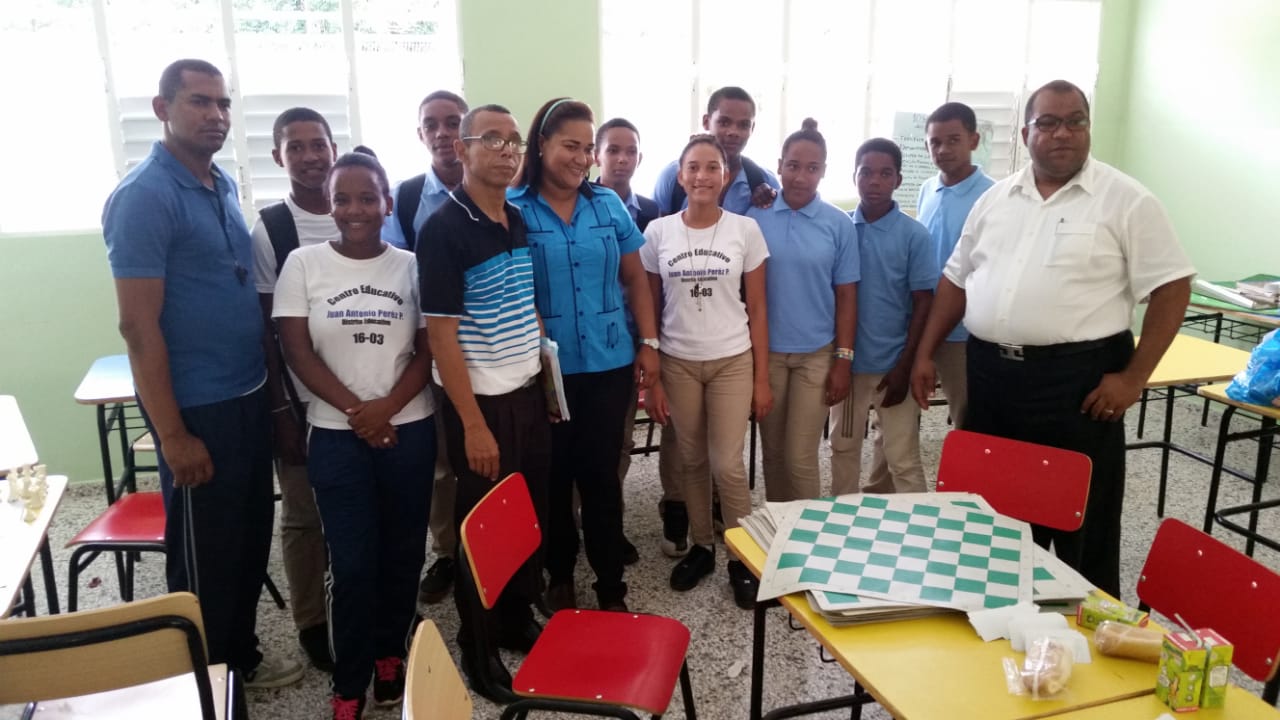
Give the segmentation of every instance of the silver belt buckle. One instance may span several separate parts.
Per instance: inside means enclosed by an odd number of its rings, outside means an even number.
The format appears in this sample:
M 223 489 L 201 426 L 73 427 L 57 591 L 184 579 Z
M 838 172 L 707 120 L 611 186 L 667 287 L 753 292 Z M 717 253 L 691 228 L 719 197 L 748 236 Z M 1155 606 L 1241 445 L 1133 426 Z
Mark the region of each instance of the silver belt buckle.
M 999 354 L 1003 359 L 1021 361 L 1025 361 L 1024 346 L 1008 343 L 998 343 Z

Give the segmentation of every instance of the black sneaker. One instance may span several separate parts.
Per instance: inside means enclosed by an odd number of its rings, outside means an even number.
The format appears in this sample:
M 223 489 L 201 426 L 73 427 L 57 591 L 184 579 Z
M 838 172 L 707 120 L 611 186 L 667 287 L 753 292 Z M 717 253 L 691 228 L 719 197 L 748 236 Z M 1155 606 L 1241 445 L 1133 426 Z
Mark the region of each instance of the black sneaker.
M 330 673 L 334 672 L 334 662 L 330 652 L 329 636 L 327 622 L 303 629 L 299 633 L 299 642 L 310 663 L 316 668 L 324 672 Z
M 402 701 L 405 688 L 406 666 L 402 658 L 392 656 L 375 660 L 375 671 L 373 683 L 373 695 L 375 705 L 381 707 L 394 706 Z
M 625 566 L 635 565 L 640 559 L 638 551 L 634 544 L 630 542 L 627 538 L 623 537 L 622 544 L 622 561 Z
M 571 580 L 564 583 L 553 583 L 548 586 L 544 596 L 544 601 L 548 610 L 553 614 L 561 610 L 577 608 L 575 583 Z
M 715 554 L 714 547 L 707 547 L 700 545 L 693 545 L 684 559 L 676 565 L 671 574 L 670 583 L 671 588 L 678 591 L 687 591 L 697 586 L 701 579 L 709 574 L 714 570 L 715 562 Z
M 454 581 L 455 571 L 455 562 L 452 557 L 440 556 L 428 569 L 420 584 L 419 602 L 427 604 L 433 604 L 441 602 L 447 596 Z
M 758 580 L 741 561 L 733 560 L 728 563 L 727 567 L 729 578 L 729 583 L 732 590 L 735 602 L 741 609 L 752 609 L 755 605 L 758 593 Z
M 662 505 L 663 537 L 661 544 L 662 552 L 668 557 L 677 558 L 686 556 L 690 551 L 688 539 L 689 520 L 686 504 L 682 501 L 665 501 Z

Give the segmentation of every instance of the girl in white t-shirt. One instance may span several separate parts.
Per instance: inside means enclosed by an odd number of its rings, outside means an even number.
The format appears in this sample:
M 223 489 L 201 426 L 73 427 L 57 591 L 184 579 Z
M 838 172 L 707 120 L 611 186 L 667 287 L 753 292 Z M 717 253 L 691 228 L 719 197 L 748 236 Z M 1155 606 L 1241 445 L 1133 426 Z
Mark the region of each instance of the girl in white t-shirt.
M 677 179 L 688 195 L 688 206 L 683 212 L 651 221 L 645 232 L 646 241 L 639 254 L 648 274 L 660 324 L 661 376 L 646 396 L 646 407 L 656 421 L 677 427 L 677 476 L 688 508 L 693 547 L 671 573 L 671 587 L 681 592 L 695 587 L 715 566 L 711 481 L 713 475 L 727 527 L 737 527 L 739 519 L 752 511 L 742 454 L 750 417 L 763 418 L 773 405 L 767 372 L 768 342 L 765 281 L 766 243 L 755 220 L 722 210 L 718 205 L 729 176 L 727 157 L 713 135 L 693 136 L 681 154 Z M 729 581 L 738 606 L 751 609 L 756 599 L 756 579 L 740 561 L 728 562 Z
M 330 626 L 335 663 L 331 704 L 335 716 L 360 716 L 372 676 L 376 705 L 392 705 L 404 694 L 406 638 L 415 619 L 418 578 L 423 567 L 436 444 L 431 396 L 424 392 L 430 367 L 426 331 L 420 311 L 416 256 L 385 244 L 380 237 L 383 218 L 393 211 L 387 174 L 373 157 L 353 152 L 336 160 L 327 180 L 333 216 L 342 238 L 294 250 L 284 265 L 275 289 L 273 308 L 288 365 L 315 397 L 309 405 L 308 475 L 316 497 L 329 550 L 331 585 Z

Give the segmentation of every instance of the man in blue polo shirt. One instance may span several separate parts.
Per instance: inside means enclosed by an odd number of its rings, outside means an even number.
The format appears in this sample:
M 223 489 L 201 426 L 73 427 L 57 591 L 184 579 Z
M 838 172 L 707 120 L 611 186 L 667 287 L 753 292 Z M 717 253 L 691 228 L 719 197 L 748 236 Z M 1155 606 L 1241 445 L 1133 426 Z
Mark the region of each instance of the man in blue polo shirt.
M 381 238 L 390 245 L 411 250 L 415 249 L 417 235 L 429 216 L 449 198 L 448 193 L 460 184 L 463 172 L 462 165 L 454 148 L 463 116 L 469 109 L 463 97 L 447 90 L 437 90 L 427 95 L 419 104 L 417 136 L 430 153 L 431 163 L 426 172 L 401 182 L 393 189 L 394 209 L 384 222 Z M 454 580 L 457 531 L 453 521 L 455 479 L 446 452 L 437 452 L 429 527 L 433 552 L 436 558 L 423 577 L 419 594 L 420 601 L 429 604 L 438 603 L 447 596 Z M 442 424 L 437 424 L 437 447 L 446 447 Z M 432 385 L 430 390 L 436 394 L 436 408 L 441 402 L 439 387 Z
M 918 425 L 920 409 L 914 402 L 906 402 L 912 365 L 939 273 L 930 233 L 919 222 L 902 213 L 892 196 L 901 183 L 901 149 L 890 140 L 876 137 L 863 143 L 855 153 L 855 177 L 860 205 L 852 214 L 857 230 L 861 264 L 851 389 L 845 402 L 831 408 L 831 433 L 833 493 L 842 494 L 862 491 L 879 493 L 927 491 L 919 447 Z M 875 457 L 869 483 L 861 485 L 861 454 L 863 434 L 870 406 L 875 407 L 883 443 L 883 457 Z
M 743 215 L 753 205 L 768 207 L 776 196 L 780 183 L 774 173 L 750 160 L 742 154 L 753 131 L 756 112 L 755 102 L 743 88 L 727 85 L 715 91 L 709 99 L 706 112 L 702 119 L 703 130 L 714 135 L 726 153 L 731 181 L 724 189 L 720 204 L 726 210 Z M 677 160 L 667 165 L 661 172 L 655 185 L 654 198 L 663 216 L 681 210 L 687 203 L 684 191 L 675 180 L 679 169 Z
M 254 285 L 250 281 L 253 258 L 249 231 L 241 214 L 235 181 L 213 164 L 212 157 L 223 146 L 229 130 L 231 101 L 219 69 L 202 60 L 179 60 L 164 70 L 152 109 L 164 125 L 164 137 L 108 198 L 103 217 L 104 234 L 118 298 L 120 331 L 127 345 L 136 391 L 157 445 L 161 485 L 166 504 L 166 573 L 169 591 L 193 591 L 200 601 L 211 663 L 227 663 L 252 687 L 276 687 L 300 680 L 303 667 L 293 660 L 267 659 L 258 651 L 255 628 L 258 599 L 265 580 L 273 523 L 272 453 L 262 338 L 263 326 Z
M 524 145 L 514 118 L 503 106 L 486 105 L 470 111 L 463 119 L 455 149 L 465 168 L 461 184 L 423 226 L 417 250 L 421 276 L 421 301 L 435 364 L 435 378 L 446 394 L 442 409 L 447 449 L 457 480 L 454 520 L 458 524 L 501 477 L 522 472 L 545 528 L 546 489 L 550 466 L 550 429 L 542 387 L 535 381 L 540 369 L 540 325 L 534 301 L 533 265 L 519 209 L 507 202 L 505 192 L 518 167 Z M 462 667 L 474 691 L 499 703 L 514 701 L 510 676 L 498 655 L 497 648 L 528 652 L 539 631 L 530 608 L 539 591 L 541 568 L 531 559 L 510 583 L 491 612 L 476 613 L 479 603 L 470 573 L 459 572 L 454 594 L 460 620 L 458 640 L 462 653 Z
M 918 211 L 917 219 L 928 229 L 934 243 L 939 268 L 945 267 L 959 239 L 965 220 L 978 198 L 996 182 L 971 161 L 980 141 L 974 110 L 962 103 L 950 101 L 936 109 L 926 120 L 926 146 L 939 173 L 925 182 L 920 188 L 917 205 Z M 968 333 L 962 324 L 957 326 L 936 351 L 933 358 L 947 402 L 953 427 L 962 429 L 967 405 L 966 356 L 965 350 Z

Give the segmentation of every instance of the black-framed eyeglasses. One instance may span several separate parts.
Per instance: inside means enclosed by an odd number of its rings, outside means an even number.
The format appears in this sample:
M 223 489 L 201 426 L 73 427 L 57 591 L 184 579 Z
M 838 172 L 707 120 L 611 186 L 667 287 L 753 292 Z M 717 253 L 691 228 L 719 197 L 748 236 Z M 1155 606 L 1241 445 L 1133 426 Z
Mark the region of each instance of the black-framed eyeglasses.
M 483 147 L 489 150 L 496 151 L 500 151 L 509 146 L 514 154 L 523 154 L 527 147 L 527 143 L 519 138 L 510 139 L 502 137 L 499 133 L 486 133 L 486 135 L 462 137 L 461 140 L 465 142 L 475 141 L 479 141 Z
M 1053 115 L 1040 115 L 1028 122 L 1027 127 L 1035 127 L 1038 131 L 1048 133 L 1054 132 L 1064 124 L 1070 132 L 1081 132 L 1088 129 L 1091 123 L 1090 118 L 1084 115 L 1074 115 L 1067 118 L 1063 118 Z

